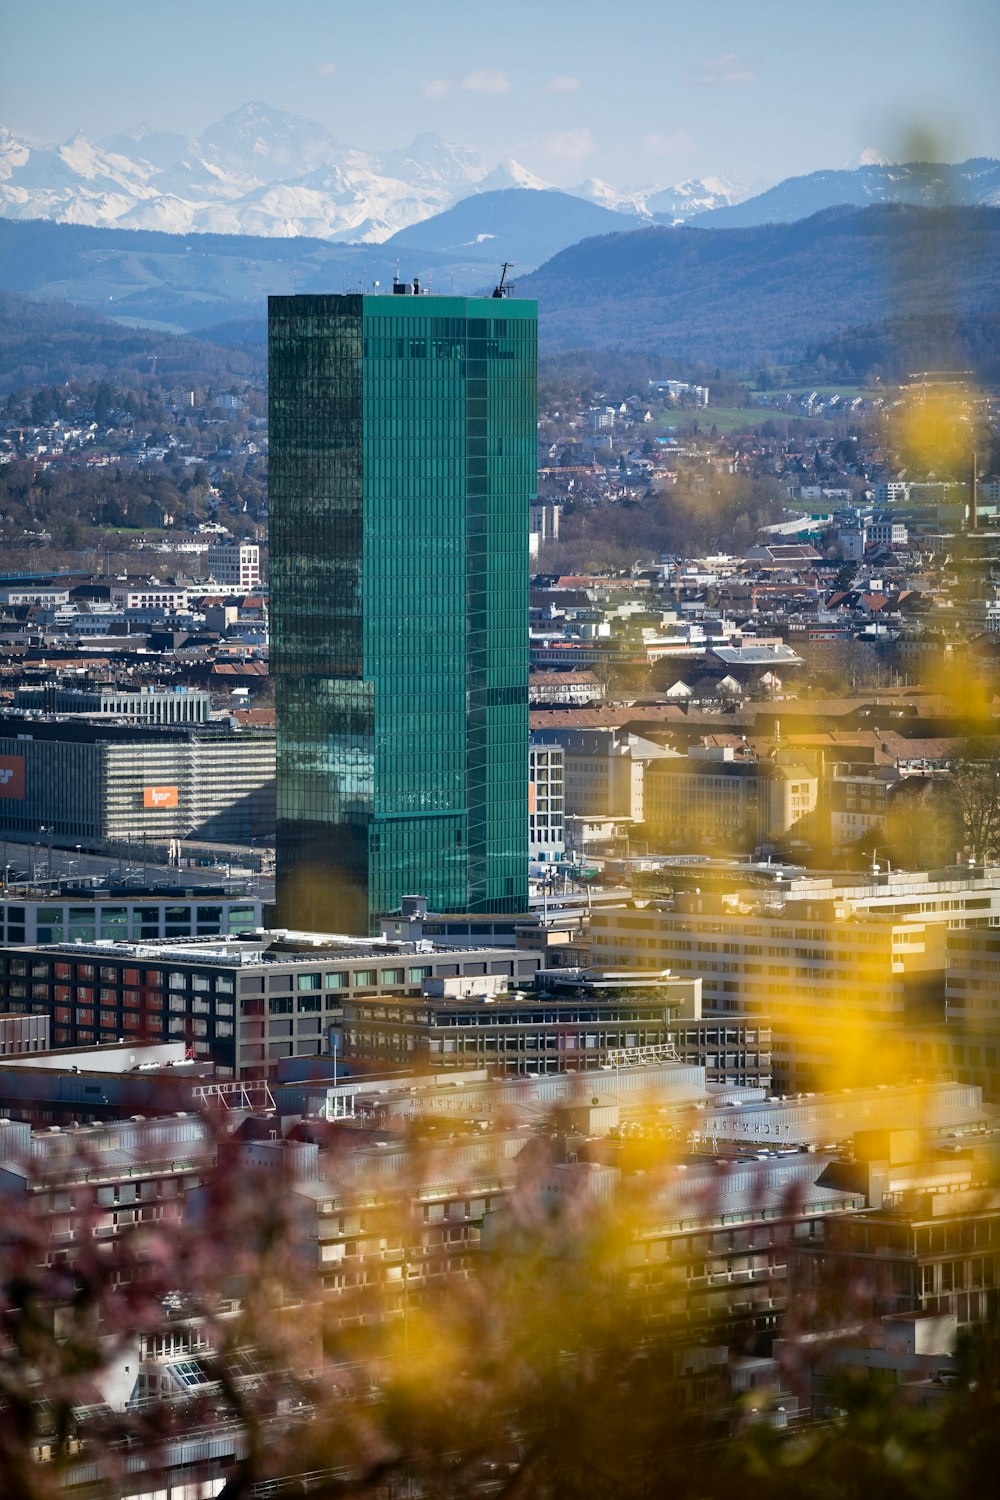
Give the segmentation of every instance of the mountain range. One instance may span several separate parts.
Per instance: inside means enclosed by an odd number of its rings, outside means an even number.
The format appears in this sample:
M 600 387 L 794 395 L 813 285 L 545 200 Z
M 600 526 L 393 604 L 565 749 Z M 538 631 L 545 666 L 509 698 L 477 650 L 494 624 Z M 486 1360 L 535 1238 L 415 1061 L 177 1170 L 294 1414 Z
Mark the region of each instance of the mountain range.
M 850 354 L 856 361 L 870 345 L 875 363 L 891 362 L 893 341 L 915 350 L 928 342 L 902 326 L 913 319 L 960 331 L 955 349 L 968 348 L 977 368 L 994 360 L 993 347 L 979 348 L 968 329 L 1000 318 L 1000 209 L 977 207 L 934 209 L 890 204 L 826 210 L 805 220 L 737 229 L 657 226 L 589 237 L 558 252 L 530 276 L 518 272 L 517 295 L 537 298 L 542 349 L 603 348 L 656 352 L 667 361 L 704 362 L 745 369 L 760 361 L 793 362 L 818 342 L 892 321 L 897 333 L 881 329 Z M 268 293 L 371 289 L 374 280 L 388 290 L 398 258 L 438 290 L 489 292 L 496 281 L 499 251 L 488 244 L 482 260 L 461 260 L 430 247 L 338 245 L 323 240 L 153 233 L 0 220 L 0 288 L 50 303 L 59 298 L 128 324 L 199 335 L 261 356 Z M 508 190 L 495 196 L 517 200 L 509 220 L 530 208 L 549 211 L 547 192 Z M 935 369 L 953 356 L 935 333 Z M 559 194 L 576 210 L 595 209 Z
M 51 221 L 95 227 L 289 238 L 295 236 L 358 244 L 383 242 L 462 203 L 510 189 L 551 191 L 550 185 L 513 160 L 489 164 L 477 152 L 429 133 L 418 135 L 408 146 L 374 153 L 343 143 L 320 123 L 258 103 L 246 103 L 193 138 L 140 126 L 92 142 L 80 131 L 59 145 L 37 145 L 0 126 L 0 218 Z M 902 201 L 925 203 L 1000 203 L 1000 163 L 980 158 L 951 167 L 893 163 L 867 150 L 852 168 L 792 178 L 762 191 L 725 174 L 626 189 L 592 178 L 560 193 L 606 212 L 646 224 L 696 223 L 739 226 L 798 219 L 833 205 Z M 473 205 L 460 223 L 470 239 L 497 233 L 484 205 L 477 224 Z
M 51 220 L 99 227 L 286 237 L 301 236 L 375 244 L 471 195 L 509 188 L 543 189 L 551 187 L 512 159 L 490 165 L 474 150 L 446 142 L 434 133 L 420 134 L 406 147 L 374 154 L 343 143 L 319 123 L 257 103 L 247 103 L 193 138 L 140 126 L 93 143 L 80 131 L 59 145 L 38 146 L 0 126 L 0 218 Z M 681 217 L 738 199 L 742 190 L 732 179 L 716 178 L 635 192 L 621 192 L 593 178 L 571 194 L 607 209 L 650 218 L 663 211 Z
M 901 204 L 879 204 L 866 208 L 834 207 L 792 224 L 775 223 L 744 228 L 657 227 L 592 239 L 566 249 L 518 283 L 518 294 L 538 300 L 540 338 L 547 349 L 610 348 L 640 350 L 745 368 L 764 358 L 780 364 L 798 359 L 810 345 L 847 329 L 889 320 L 994 318 L 1000 311 L 1000 209 L 988 207 L 925 208 Z

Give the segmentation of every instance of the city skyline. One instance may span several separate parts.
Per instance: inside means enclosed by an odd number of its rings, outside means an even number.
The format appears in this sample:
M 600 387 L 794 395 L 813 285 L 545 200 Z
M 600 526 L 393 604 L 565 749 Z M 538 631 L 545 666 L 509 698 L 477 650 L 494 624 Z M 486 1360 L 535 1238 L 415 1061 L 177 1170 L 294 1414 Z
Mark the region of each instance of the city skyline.
M 777 1 L 761 10 L 723 3 L 704 13 L 632 0 L 610 17 L 593 7 L 556 3 L 540 11 L 513 0 L 499 25 L 469 25 L 469 9 L 444 0 L 414 24 L 410 11 L 390 0 L 376 21 L 345 6 L 297 0 L 272 32 L 262 5 L 221 4 L 208 13 L 180 0 L 168 32 L 152 13 L 138 12 L 123 33 L 103 3 L 81 12 L 59 0 L 48 0 L 30 11 L 6 16 L 0 76 L 7 128 L 45 144 L 65 140 L 80 128 L 92 141 L 139 125 L 192 136 L 251 97 L 315 119 L 338 138 L 368 152 L 403 146 L 424 130 L 478 151 L 490 161 L 512 158 L 562 188 L 596 175 L 621 187 L 731 172 L 748 185 L 849 163 L 868 147 L 900 160 L 924 151 L 944 160 L 1000 153 L 1000 119 L 990 76 L 998 29 L 992 7 L 978 0 L 952 5 L 890 3 L 874 9 L 848 0 L 834 19 Z

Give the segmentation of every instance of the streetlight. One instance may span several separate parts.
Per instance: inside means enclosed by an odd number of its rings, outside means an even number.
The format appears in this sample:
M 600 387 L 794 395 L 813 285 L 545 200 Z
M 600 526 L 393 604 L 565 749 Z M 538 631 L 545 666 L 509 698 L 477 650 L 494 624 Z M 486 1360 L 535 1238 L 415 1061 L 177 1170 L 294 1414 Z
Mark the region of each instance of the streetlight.
M 38 830 L 39 835 L 48 834 L 48 861 L 47 874 L 51 876 L 52 849 L 51 836 L 53 829 L 52 825 L 41 824 Z M 37 857 L 38 843 L 33 843 L 30 847 L 30 875 L 32 882 L 39 878 Z

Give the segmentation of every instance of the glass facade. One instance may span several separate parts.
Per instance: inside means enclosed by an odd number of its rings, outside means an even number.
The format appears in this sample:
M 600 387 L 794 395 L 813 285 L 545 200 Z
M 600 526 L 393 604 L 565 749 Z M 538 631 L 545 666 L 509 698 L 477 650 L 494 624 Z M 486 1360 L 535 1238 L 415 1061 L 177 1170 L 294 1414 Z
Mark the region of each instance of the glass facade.
M 368 932 L 409 893 L 426 895 L 433 910 L 504 911 L 525 910 L 527 899 L 528 524 L 536 471 L 536 307 L 532 302 L 433 295 L 271 297 L 269 324 L 270 393 L 271 651 L 278 716 L 277 900 L 281 922 L 301 928 Z

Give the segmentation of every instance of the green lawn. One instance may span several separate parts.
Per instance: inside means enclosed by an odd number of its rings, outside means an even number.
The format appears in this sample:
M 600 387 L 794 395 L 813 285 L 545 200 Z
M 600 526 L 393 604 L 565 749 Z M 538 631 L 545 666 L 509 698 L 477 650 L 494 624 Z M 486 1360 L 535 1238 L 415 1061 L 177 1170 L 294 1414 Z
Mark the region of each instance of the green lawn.
M 671 414 L 661 425 L 660 431 L 668 431 L 684 426 L 689 426 L 693 420 L 697 420 L 700 432 L 709 433 L 714 423 L 720 433 L 729 433 L 740 428 L 758 425 L 776 414 L 761 408 L 730 408 L 709 406 L 698 410 L 684 409 Z

